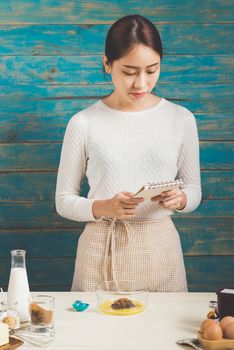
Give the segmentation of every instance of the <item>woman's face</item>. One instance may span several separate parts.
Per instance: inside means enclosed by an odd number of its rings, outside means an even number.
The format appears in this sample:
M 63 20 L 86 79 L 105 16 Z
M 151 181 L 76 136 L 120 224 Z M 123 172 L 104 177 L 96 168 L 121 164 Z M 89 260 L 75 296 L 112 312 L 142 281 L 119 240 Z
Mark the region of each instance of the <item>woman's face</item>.
M 113 95 L 123 104 L 129 105 L 143 103 L 149 98 L 150 93 L 156 84 L 158 80 L 160 72 L 160 56 L 152 49 L 144 45 L 138 44 L 125 56 L 113 62 L 111 66 L 106 65 L 106 56 L 103 56 L 103 62 L 107 73 L 111 73 L 113 82 L 115 89 Z

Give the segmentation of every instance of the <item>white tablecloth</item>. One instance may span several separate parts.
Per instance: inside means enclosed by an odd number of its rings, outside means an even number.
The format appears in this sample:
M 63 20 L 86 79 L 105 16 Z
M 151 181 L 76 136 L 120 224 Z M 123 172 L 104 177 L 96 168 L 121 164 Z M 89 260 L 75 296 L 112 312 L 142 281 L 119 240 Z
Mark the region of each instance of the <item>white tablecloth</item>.
M 185 348 L 176 344 L 177 340 L 185 338 L 194 338 L 202 320 L 205 319 L 208 311 L 208 304 L 210 300 L 216 300 L 216 295 L 213 293 L 149 293 L 148 307 L 143 313 L 130 316 L 110 316 L 102 314 L 97 310 L 96 297 L 96 293 L 56 292 L 40 293 L 37 294 L 45 294 L 55 296 L 56 303 L 55 316 L 55 328 L 56 336 L 54 342 L 46 348 L 49 350 L 70 350 L 68 349 L 84 350 L 177 350 Z M 78 299 L 90 303 L 89 308 L 83 312 L 76 312 L 71 306 L 73 302 Z M 34 349 L 36 348 L 26 343 L 18 349 Z

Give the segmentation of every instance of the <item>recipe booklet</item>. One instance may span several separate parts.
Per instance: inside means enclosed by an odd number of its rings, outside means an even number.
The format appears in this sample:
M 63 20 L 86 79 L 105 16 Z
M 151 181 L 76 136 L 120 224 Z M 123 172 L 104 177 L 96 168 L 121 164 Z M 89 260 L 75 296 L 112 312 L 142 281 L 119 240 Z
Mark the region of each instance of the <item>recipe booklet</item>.
M 183 182 L 184 181 L 182 179 L 167 181 L 152 183 L 148 183 L 140 188 L 135 194 L 133 197 L 134 198 L 139 198 L 150 199 L 155 196 L 160 195 L 162 192 L 171 190 L 177 188 L 179 188 L 183 186 Z

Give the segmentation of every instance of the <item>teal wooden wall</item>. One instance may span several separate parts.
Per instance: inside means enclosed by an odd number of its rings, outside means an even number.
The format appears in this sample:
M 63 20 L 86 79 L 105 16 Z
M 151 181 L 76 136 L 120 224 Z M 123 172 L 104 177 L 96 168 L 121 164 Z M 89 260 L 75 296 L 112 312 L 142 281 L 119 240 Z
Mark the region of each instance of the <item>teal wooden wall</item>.
M 160 81 L 156 89 L 158 94 L 190 109 L 196 116 L 200 137 L 203 199 L 198 211 L 181 216 L 176 216 L 175 221 L 181 236 L 190 291 L 213 291 L 220 287 L 234 283 L 234 246 L 233 231 L 234 211 L 233 126 L 234 50 L 232 37 L 233 29 L 232 0 L 208 0 L 204 1 L 186 0 L 83 1 L 71 0 L 2 0 L 0 4 L 0 164 L 0 286 L 6 288 L 10 269 L 10 249 L 23 248 L 27 250 L 27 266 L 31 290 L 69 290 L 72 278 L 76 246 L 83 224 L 62 219 L 55 213 L 54 198 L 56 175 L 64 129 L 68 121 L 73 114 L 110 92 L 112 86 L 103 78 L 101 61 L 106 33 L 111 23 L 125 14 L 139 13 L 151 19 L 157 26 L 162 36 L 165 54 Z

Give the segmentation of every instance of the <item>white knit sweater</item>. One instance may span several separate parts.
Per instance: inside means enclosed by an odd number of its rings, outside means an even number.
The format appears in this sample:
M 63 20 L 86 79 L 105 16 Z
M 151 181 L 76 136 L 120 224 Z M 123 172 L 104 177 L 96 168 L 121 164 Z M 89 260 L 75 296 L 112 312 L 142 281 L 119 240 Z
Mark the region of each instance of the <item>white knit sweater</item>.
M 62 217 L 77 221 L 94 221 L 92 206 L 95 199 L 105 199 L 112 198 L 116 193 L 124 191 L 135 192 L 143 185 L 149 182 L 154 182 L 172 180 L 176 178 L 182 178 L 185 185 L 183 189 L 187 197 L 187 206 L 179 212 L 184 213 L 192 211 L 199 205 L 201 198 L 199 156 L 199 145 L 195 118 L 187 109 L 162 98 L 157 105 L 149 109 L 137 112 L 125 112 L 115 110 L 107 106 L 100 100 L 84 110 L 74 115 L 69 122 L 65 133 L 58 173 L 56 193 L 56 210 Z M 156 202 L 148 200 L 138 206 L 138 211 L 135 218 L 144 219 L 155 219 L 172 214 L 172 210 L 165 209 Z M 87 198 L 80 197 L 80 184 L 85 172 L 88 179 L 90 190 Z

